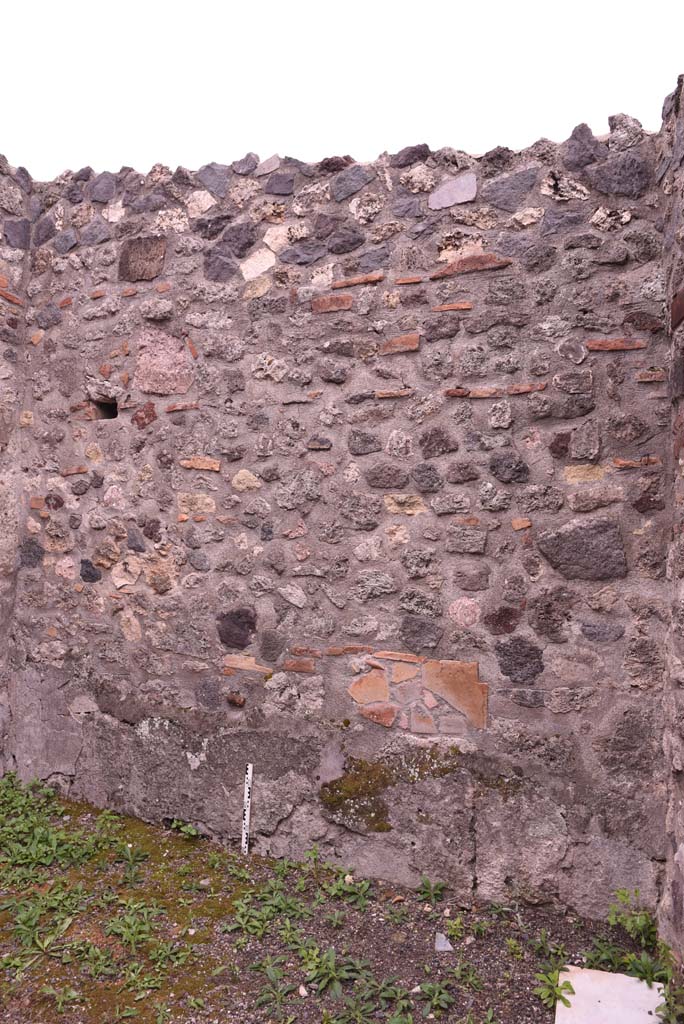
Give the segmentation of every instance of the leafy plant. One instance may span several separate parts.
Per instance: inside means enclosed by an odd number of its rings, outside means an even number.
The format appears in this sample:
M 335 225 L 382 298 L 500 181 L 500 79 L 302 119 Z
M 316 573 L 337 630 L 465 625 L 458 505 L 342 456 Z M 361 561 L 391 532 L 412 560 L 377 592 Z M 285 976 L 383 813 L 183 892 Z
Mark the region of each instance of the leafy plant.
M 440 982 L 425 982 L 420 985 L 420 998 L 427 1003 L 423 1014 L 427 1017 L 431 1013 L 438 1017 L 453 1004 L 455 1000 L 445 985 Z
M 449 972 L 456 982 L 473 991 L 479 991 L 483 988 L 483 983 L 476 970 L 469 964 L 460 962 Z
M 179 819 L 173 819 L 170 826 L 171 829 L 179 832 L 185 839 L 192 840 L 200 837 L 201 833 L 192 825 Z
M 465 924 L 461 915 L 458 915 L 453 918 L 446 919 L 444 923 L 445 932 L 449 939 L 455 940 L 459 940 L 465 935 L 466 928 Z
M 346 958 L 338 958 L 334 948 L 329 948 L 319 957 L 318 962 L 309 972 L 307 976 L 307 982 L 315 985 L 319 994 L 328 993 L 334 998 L 341 998 L 343 990 L 343 984 L 352 982 L 363 976 L 368 966 L 361 962 Z
M 520 943 L 517 939 L 511 937 L 506 939 L 506 945 L 508 953 L 515 959 L 520 960 L 523 958 L 523 949 Z
M 427 876 L 423 875 L 421 881 L 418 891 L 418 899 L 422 902 L 429 902 L 432 907 L 443 898 L 443 894 L 446 887 L 446 883 L 438 881 L 432 882 Z
M 638 942 L 643 949 L 653 950 L 657 943 L 657 928 L 655 920 L 649 911 L 642 907 L 640 903 L 640 893 L 638 889 L 632 891 L 625 889 L 618 889 L 615 894 L 618 902 L 610 906 L 608 916 L 608 922 L 612 927 L 621 926 L 633 940 Z
M 569 980 L 560 981 L 560 970 L 552 969 L 545 972 L 535 973 L 534 978 L 539 984 L 533 989 L 533 993 L 537 996 L 546 1008 L 553 1009 L 559 1001 L 568 1008 L 571 1004 L 566 994 L 574 994 L 574 988 Z
M 40 990 L 42 994 L 51 997 L 55 1001 L 57 1012 L 61 1014 L 69 1004 L 79 1001 L 81 997 L 78 992 L 71 987 L 67 986 L 61 989 L 58 989 L 51 985 L 44 985 Z

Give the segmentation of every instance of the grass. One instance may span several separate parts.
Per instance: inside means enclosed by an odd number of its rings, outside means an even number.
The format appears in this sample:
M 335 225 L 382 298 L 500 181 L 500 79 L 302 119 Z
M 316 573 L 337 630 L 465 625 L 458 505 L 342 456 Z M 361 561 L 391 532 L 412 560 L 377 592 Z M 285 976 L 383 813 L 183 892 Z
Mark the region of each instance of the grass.
M 192 826 L 177 820 L 167 829 L 62 800 L 39 783 L 23 787 L 11 773 L 0 780 L 0 1021 L 4 1024 L 109 1024 L 132 1019 L 140 1024 L 251 1024 L 416 1024 L 426 1018 L 461 1024 L 516 1024 L 523 1021 L 552 1021 L 555 1001 L 572 997 L 558 972 L 568 962 L 628 972 L 650 983 L 664 983 L 670 993 L 661 1018 L 669 1024 L 684 1020 L 684 1000 L 675 980 L 669 951 L 659 942 L 652 917 L 640 906 L 638 894 L 620 891 L 606 923 L 596 924 L 554 908 L 526 908 L 515 903 L 467 909 L 456 905 L 445 883 L 423 876 L 417 892 L 356 878 L 351 871 L 322 861 L 315 846 L 301 863 L 240 855 L 203 839 Z M 452 954 L 434 952 L 435 932 L 444 932 L 455 947 Z

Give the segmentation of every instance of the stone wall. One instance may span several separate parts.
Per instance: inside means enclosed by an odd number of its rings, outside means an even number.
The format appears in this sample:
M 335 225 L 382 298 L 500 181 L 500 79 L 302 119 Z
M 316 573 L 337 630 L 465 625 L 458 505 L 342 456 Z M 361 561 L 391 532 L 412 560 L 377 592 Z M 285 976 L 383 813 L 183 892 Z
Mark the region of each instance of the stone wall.
M 666 572 L 672 517 L 671 419 L 667 290 L 671 288 L 672 190 L 664 187 L 663 166 L 674 167 L 669 135 L 648 136 L 633 119 L 619 115 L 603 140 L 581 125 L 560 147 L 544 139 L 519 154 L 499 147 L 479 158 L 419 144 L 365 166 L 337 156 L 312 167 L 291 159 L 247 157 L 198 170 L 67 174 L 47 185 L 1 167 L 0 328 L 3 339 L 0 568 L 9 673 L 0 706 L 3 767 L 51 780 L 71 795 L 154 819 L 186 818 L 214 836 L 239 834 L 244 763 L 255 762 L 253 822 L 256 850 L 298 856 L 315 840 L 324 852 L 367 872 L 414 883 L 422 872 L 448 880 L 462 901 L 560 898 L 583 912 L 602 914 L 616 886 L 638 887 L 652 905 L 663 892 L 670 765 L 661 748 L 666 715 L 672 733 L 670 590 Z

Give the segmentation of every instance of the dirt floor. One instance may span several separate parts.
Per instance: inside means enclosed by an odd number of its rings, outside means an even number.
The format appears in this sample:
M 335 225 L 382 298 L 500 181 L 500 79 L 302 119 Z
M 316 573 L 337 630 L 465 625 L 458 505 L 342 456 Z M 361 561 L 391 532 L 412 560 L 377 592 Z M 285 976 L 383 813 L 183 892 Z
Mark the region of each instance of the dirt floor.
M 302 864 L 242 856 L 209 842 L 181 821 L 166 829 L 61 800 L 44 788 L 25 789 L 10 775 L 0 781 L 0 1023 L 5 1024 L 110 1024 L 131 1019 L 143 1024 L 247 1024 L 272 1021 L 276 1024 L 416 1024 L 424 1018 L 471 1024 L 528 1024 L 553 1021 L 555 998 L 571 998 L 557 972 L 567 962 L 629 972 L 647 980 L 667 981 L 671 973 L 667 951 L 659 945 L 651 916 L 639 910 L 635 894 L 623 894 L 609 924 L 592 922 L 558 908 L 486 905 L 473 911 L 462 911 L 437 879 L 425 880 L 418 891 L 356 878 L 351 871 L 321 862 L 315 847 Z M 443 935 L 454 949 L 436 952 L 436 934 Z M 664 1020 L 680 1020 L 676 1006 Z

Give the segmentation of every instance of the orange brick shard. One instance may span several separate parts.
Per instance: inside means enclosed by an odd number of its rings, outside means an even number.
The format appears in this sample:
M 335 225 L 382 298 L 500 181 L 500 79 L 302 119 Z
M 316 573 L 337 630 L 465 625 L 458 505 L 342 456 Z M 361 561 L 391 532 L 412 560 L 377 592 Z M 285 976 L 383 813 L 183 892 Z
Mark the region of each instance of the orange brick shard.
M 389 698 L 389 687 L 386 675 L 383 669 L 372 669 L 372 670 L 356 678 L 348 688 L 348 692 L 356 704 L 368 705 L 387 702 Z
M 386 340 L 380 345 L 379 354 L 386 355 L 417 351 L 420 347 L 420 335 L 416 333 L 399 336 Z
M 404 389 L 390 390 L 376 390 L 374 393 L 374 397 L 379 400 L 390 399 L 394 399 L 410 397 L 414 392 L 412 388 L 402 388 Z
M 337 295 L 331 295 L 314 297 L 311 301 L 311 308 L 313 312 L 318 313 L 336 312 L 351 309 L 353 304 L 353 296 L 349 294 L 341 294 Z
M 378 704 L 365 706 L 360 708 L 360 714 L 370 721 L 389 729 L 394 723 L 398 710 L 398 708 L 390 704 Z
M 472 310 L 472 303 L 468 302 L 453 302 L 439 305 L 432 307 L 432 312 L 463 311 Z
M 423 682 L 426 688 L 442 698 L 455 709 L 462 713 L 475 728 L 485 729 L 487 722 L 488 688 L 487 684 L 479 682 L 478 662 L 442 661 L 434 660 L 425 662 L 423 669 Z
M 408 276 L 404 277 L 395 279 L 395 284 L 400 286 L 411 285 L 422 283 L 424 277 L 420 276 Z
M 206 456 L 195 456 L 178 460 L 183 468 L 196 470 L 220 472 L 221 460 Z
M 618 457 L 614 457 L 612 461 L 614 466 L 619 469 L 639 469 L 647 466 L 656 465 L 662 465 L 662 460 L 659 456 L 646 455 L 638 459 L 625 459 Z
M 270 673 L 272 670 L 267 666 L 260 665 L 253 656 L 239 655 L 225 655 L 223 659 L 224 669 L 238 670 L 261 673 Z
M 667 377 L 666 371 L 663 368 L 655 367 L 648 370 L 638 372 L 635 377 L 635 381 L 639 383 L 657 383 L 666 381 Z
M 604 351 L 608 352 L 629 351 L 645 349 L 649 346 L 647 340 L 616 338 L 609 339 L 592 339 L 585 342 L 586 348 L 590 351 Z
M 316 662 L 314 658 L 298 657 L 300 658 L 286 658 L 282 666 L 283 671 L 307 674 L 315 673 L 316 669 Z
M 506 258 L 502 258 L 492 253 L 482 253 L 462 257 L 448 264 L 444 267 L 430 274 L 430 280 L 436 280 L 462 274 L 491 270 L 499 270 L 511 265 L 512 261 Z
M 528 518 L 515 518 L 511 520 L 511 526 L 514 531 L 519 531 L 527 529 L 532 526 L 532 521 Z
M 23 300 L 17 296 L 1 287 L 0 289 L 0 297 L 9 303 L 20 307 L 24 306 Z
M 377 283 L 385 279 L 383 271 L 378 271 L 333 282 L 332 289 L 339 289 Z

